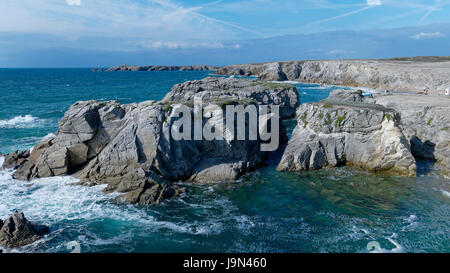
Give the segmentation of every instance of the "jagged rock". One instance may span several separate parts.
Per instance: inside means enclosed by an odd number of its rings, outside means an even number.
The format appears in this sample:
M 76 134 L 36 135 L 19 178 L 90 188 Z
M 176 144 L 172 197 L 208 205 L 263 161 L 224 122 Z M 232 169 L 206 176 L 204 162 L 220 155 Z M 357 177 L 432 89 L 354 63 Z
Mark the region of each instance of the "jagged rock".
M 263 105 L 279 105 L 281 118 L 286 119 L 295 117 L 295 111 L 299 104 L 299 95 L 295 86 L 290 84 L 280 84 L 263 81 L 231 78 L 215 78 L 211 77 L 196 81 L 190 81 L 180 84 L 175 85 L 169 93 L 164 97 L 163 102 L 192 102 L 196 95 L 201 97 L 206 101 L 215 101 L 220 103 L 224 103 L 232 101 L 247 102 L 254 102 Z
M 14 248 L 24 246 L 32 243 L 42 238 L 42 236 L 50 232 L 49 228 L 47 226 L 39 225 L 29 222 L 25 217 L 23 213 L 16 212 L 5 220 L 1 226 L 0 231 L 0 245 L 6 248 Z
M 275 80 L 286 80 L 349 86 L 406 91 L 422 91 L 428 87 L 432 93 L 438 93 L 438 91 L 443 91 L 450 86 L 450 62 L 446 61 L 433 62 L 432 59 L 423 61 L 417 61 L 413 60 L 330 60 L 308 61 L 296 61 L 250 64 L 233 65 L 217 69 L 216 73 L 222 75 L 249 75 L 258 76 L 262 79 Z
M 106 192 L 116 191 L 124 194 L 118 198 L 128 203 L 157 204 L 164 199 L 183 193 L 184 189 L 173 184 L 179 181 L 188 181 L 206 183 L 228 180 L 235 180 L 247 172 L 255 169 L 262 165 L 269 152 L 261 151 L 262 140 L 174 140 L 171 131 L 174 123 L 181 119 L 176 109 L 183 107 L 194 117 L 193 109 L 173 101 L 169 103 L 152 101 L 122 105 L 114 101 L 103 102 L 97 101 L 86 101 L 73 104 L 58 124 L 59 128 L 54 137 L 46 140 L 35 146 L 26 164 L 22 165 L 14 174 L 15 178 L 30 180 L 36 178 L 63 175 L 72 175 L 87 184 L 107 184 Z M 256 100 L 264 100 L 265 104 L 273 100 L 279 103 L 290 99 L 289 92 L 296 92 L 293 87 L 270 90 L 262 89 L 259 98 L 255 88 L 263 84 L 252 86 L 250 81 L 243 80 L 241 86 L 248 86 L 252 92 L 247 92 L 243 87 L 238 93 L 253 95 Z M 222 119 L 205 115 L 203 119 L 203 126 L 207 123 L 214 128 L 218 128 L 219 122 L 226 122 L 224 112 Z M 279 119 L 280 137 L 280 145 L 286 140 L 285 129 Z M 185 89 L 179 86 L 174 88 L 177 92 L 171 92 L 172 99 L 182 95 Z M 209 98 L 217 102 L 215 91 L 209 93 Z M 219 83 L 232 83 L 237 85 L 239 81 L 220 80 Z M 214 80 L 207 79 L 205 84 L 197 84 L 205 87 Z M 282 99 L 273 94 L 283 94 Z M 197 86 L 196 82 L 185 86 Z M 225 105 L 231 101 L 227 100 L 222 102 Z M 191 132 L 195 131 L 191 123 Z M 258 102 L 247 102 L 252 105 Z
M 416 176 L 416 169 L 415 160 L 411 154 L 408 141 L 399 127 L 400 117 L 396 111 L 375 104 L 359 103 L 351 101 L 337 100 L 335 95 L 329 99 L 316 103 L 302 105 L 297 112 L 297 118 L 298 124 L 294 131 L 278 167 L 278 171 L 300 171 L 332 167 L 345 164 L 372 171 L 386 172 L 410 176 Z
M 12 169 L 16 169 L 23 165 L 27 160 L 30 154 L 28 150 L 20 152 L 16 150 L 16 151 L 13 152 L 9 154 L 5 155 L 4 163 L 2 164 L 3 168 Z
M 450 98 L 446 97 L 415 95 L 405 95 L 397 94 L 395 95 L 383 95 L 371 100 L 376 103 L 394 109 L 401 114 L 401 127 L 411 142 L 411 149 L 414 156 L 418 158 L 433 160 L 441 167 L 443 175 L 450 176 Z

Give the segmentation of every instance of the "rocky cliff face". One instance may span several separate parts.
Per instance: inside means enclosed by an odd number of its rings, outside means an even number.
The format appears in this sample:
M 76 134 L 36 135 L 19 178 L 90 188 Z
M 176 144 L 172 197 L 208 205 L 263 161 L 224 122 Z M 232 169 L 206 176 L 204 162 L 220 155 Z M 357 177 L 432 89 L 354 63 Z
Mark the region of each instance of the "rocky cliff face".
M 165 66 L 151 65 L 147 66 L 127 65 L 122 65 L 120 66 L 115 66 L 108 69 L 105 71 L 214 71 L 218 68 L 214 66 L 197 65 L 191 66 Z
M 450 87 L 450 62 L 446 61 L 442 62 L 427 62 L 380 60 L 325 60 L 323 61 L 298 61 L 235 65 L 224 67 L 217 70 L 217 74 L 228 75 L 258 76 L 262 79 L 282 81 L 287 80 L 338 85 L 367 87 L 378 89 L 385 89 L 405 91 L 422 91 L 426 88 L 430 88 L 432 92 L 438 92 Z
M 193 102 L 194 96 L 198 96 L 207 101 L 215 101 L 221 103 L 240 102 L 249 103 L 253 102 L 259 105 L 276 105 L 280 106 L 280 115 L 282 119 L 286 119 L 295 117 L 295 112 L 300 103 L 299 95 L 295 86 L 290 84 L 284 84 L 272 83 L 264 81 L 228 78 L 215 78 L 211 77 L 196 81 L 190 81 L 180 84 L 175 85 L 169 93 L 164 97 L 163 102 Z
M 107 184 L 106 191 L 116 191 L 124 194 L 119 198 L 129 203 L 156 204 L 185 191 L 173 183 L 179 180 L 206 183 L 236 179 L 246 172 L 253 170 L 262 165 L 269 152 L 261 151 L 262 140 L 173 140 L 171 128 L 180 118 L 177 107 L 186 107 L 193 117 L 193 109 L 171 101 L 158 102 L 154 101 L 122 105 L 115 101 L 102 102 L 98 101 L 84 101 L 73 104 L 58 124 L 59 129 L 54 137 L 43 141 L 34 147 L 31 154 L 13 153 L 5 157 L 8 167 L 17 169 L 13 175 L 15 179 L 30 180 L 36 178 L 66 175 L 72 175 L 89 184 Z M 214 92 L 205 90 L 210 96 L 210 102 L 220 102 L 226 104 L 237 98 L 231 89 L 217 97 Z M 267 98 L 272 93 L 268 89 L 260 90 L 244 79 L 244 86 L 253 87 L 249 93 L 243 89 L 235 92 L 255 95 L 257 99 Z M 207 123 L 216 128 L 223 120 L 219 120 L 213 116 L 204 116 L 203 125 Z M 285 101 L 285 93 L 277 89 L 272 97 L 273 103 L 281 103 Z M 211 78 L 204 81 L 186 85 L 200 86 L 204 88 L 210 84 Z M 168 97 L 175 98 L 185 92 L 176 87 Z M 280 121 L 280 142 L 286 141 L 285 130 Z M 291 85 L 285 92 L 294 91 Z M 258 90 L 264 95 L 257 97 Z M 192 121 L 190 131 L 194 130 Z M 219 83 L 228 83 L 225 79 Z
M 448 177 L 450 176 L 450 97 L 443 97 L 415 95 L 380 95 L 370 101 L 396 110 L 401 116 L 401 127 L 410 141 L 411 145 L 412 154 L 416 157 L 435 161 L 442 169 L 442 174 Z
M 299 107 L 297 114 L 298 124 L 293 133 L 278 168 L 281 171 L 302 171 L 342 165 L 349 165 L 372 171 L 391 173 L 410 176 L 416 176 L 416 169 L 415 160 L 410 151 L 408 139 L 404 135 L 400 127 L 400 115 L 392 109 L 386 108 L 380 105 L 365 103 L 355 101 L 362 100 L 361 91 L 353 92 L 345 91 L 335 92 L 326 100 L 316 103 L 305 104 Z

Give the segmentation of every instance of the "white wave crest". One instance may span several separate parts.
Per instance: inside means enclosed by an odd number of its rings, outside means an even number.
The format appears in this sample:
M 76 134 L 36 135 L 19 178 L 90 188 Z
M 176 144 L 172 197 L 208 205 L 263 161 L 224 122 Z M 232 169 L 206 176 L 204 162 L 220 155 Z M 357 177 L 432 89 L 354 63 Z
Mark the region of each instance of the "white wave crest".
M 34 127 L 36 126 L 43 121 L 38 118 L 31 115 L 20 115 L 10 119 L 6 119 L 0 120 L 0 128 L 17 128 Z
M 441 190 L 442 194 L 447 197 L 450 198 L 450 192 L 444 191 L 446 190 Z

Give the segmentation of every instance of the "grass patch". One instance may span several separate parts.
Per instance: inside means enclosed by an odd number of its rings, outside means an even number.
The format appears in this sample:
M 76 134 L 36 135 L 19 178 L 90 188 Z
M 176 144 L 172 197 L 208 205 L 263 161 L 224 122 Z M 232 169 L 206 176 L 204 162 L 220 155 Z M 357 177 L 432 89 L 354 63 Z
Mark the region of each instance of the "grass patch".
M 306 128 L 306 126 L 307 126 L 309 122 L 307 120 L 307 112 L 304 112 L 300 118 L 302 121 L 304 125 L 303 127 Z
M 429 125 L 430 127 L 433 120 L 433 118 L 430 118 L 427 123 L 428 127 Z
M 347 112 L 345 112 L 343 116 L 340 116 L 336 119 L 335 124 L 336 129 L 347 117 Z

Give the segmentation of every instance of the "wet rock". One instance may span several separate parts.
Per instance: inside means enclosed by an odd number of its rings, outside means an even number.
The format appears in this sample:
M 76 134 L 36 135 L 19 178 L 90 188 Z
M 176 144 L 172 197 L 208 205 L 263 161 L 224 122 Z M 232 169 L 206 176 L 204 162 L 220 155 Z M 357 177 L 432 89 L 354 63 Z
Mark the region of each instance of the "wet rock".
M 8 169 L 16 169 L 23 165 L 28 159 L 30 153 L 28 150 L 20 152 L 16 150 L 16 151 L 13 152 L 9 154 L 5 155 L 4 163 L 3 163 L 2 167 Z
M 32 243 L 42 238 L 42 236 L 50 232 L 49 228 L 47 226 L 39 225 L 38 224 L 29 222 L 25 217 L 23 213 L 16 212 L 3 222 L 0 229 L 0 246 L 7 248 L 14 248 L 24 246 Z

